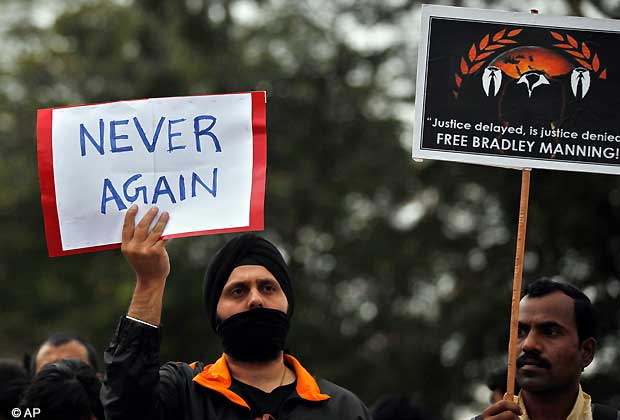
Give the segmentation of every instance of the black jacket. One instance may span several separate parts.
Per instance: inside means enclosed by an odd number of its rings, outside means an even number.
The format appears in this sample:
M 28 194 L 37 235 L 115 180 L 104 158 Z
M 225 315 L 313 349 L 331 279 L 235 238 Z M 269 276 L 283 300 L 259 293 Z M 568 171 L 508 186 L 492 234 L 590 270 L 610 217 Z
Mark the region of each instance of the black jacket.
M 232 380 L 224 356 L 213 364 L 205 366 L 201 363 L 189 364 L 170 362 L 160 367 L 159 360 L 160 330 L 123 317 L 119 324 L 115 335 L 104 356 L 106 367 L 106 377 L 101 394 L 107 420 L 131 419 L 178 420 L 252 420 L 249 408 L 243 398 L 230 389 Z M 352 393 L 328 381 L 313 378 L 293 356 L 285 355 L 286 364 L 297 373 L 296 389 L 283 403 L 276 420 L 316 420 L 321 419 L 370 420 L 371 416 L 363 403 Z

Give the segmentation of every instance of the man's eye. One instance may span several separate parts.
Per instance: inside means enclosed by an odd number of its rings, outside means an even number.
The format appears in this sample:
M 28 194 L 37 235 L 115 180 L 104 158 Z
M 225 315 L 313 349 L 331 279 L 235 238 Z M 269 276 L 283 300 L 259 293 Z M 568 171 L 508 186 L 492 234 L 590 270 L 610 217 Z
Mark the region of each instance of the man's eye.
M 244 291 L 243 288 L 237 287 L 239 288 L 235 288 L 231 289 L 230 294 L 235 297 L 242 296 Z
M 561 333 L 555 328 L 547 328 L 544 330 L 544 334 L 548 336 L 557 336 Z
M 519 338 L 522 338 L 526 336 L 527 334 L 527 330 L 525 328 L 521 327 L 518 328 L 518 333 L 517 333 Z
M 265 292 L 272 293 L 276 291 L 276 287 L 274 285 L 270 284 L 265 284 L 264 286 L 263 284 L 263 289 Z

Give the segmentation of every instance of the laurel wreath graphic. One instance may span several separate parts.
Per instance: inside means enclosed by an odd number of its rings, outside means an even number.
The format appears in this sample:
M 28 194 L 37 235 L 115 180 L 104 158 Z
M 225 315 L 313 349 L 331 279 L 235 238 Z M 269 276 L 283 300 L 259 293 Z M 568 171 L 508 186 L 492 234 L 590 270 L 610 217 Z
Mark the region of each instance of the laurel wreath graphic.
M 516 29 L 508 31 L 505 27 L 492 35 L 487 33 L 478 43 L 473 43 L 469 50 L 467 55 L 461 57 L 459 69 L 454 75 L 456 87 L 452 92 L 455 98 L 458 98 L 460 88 L 463 82 L 463 78 L 470 74 L 473 74 L 483 66 L 488 58 L 493 55 L 499 50 L 511 44 L 518 43 L 513 38 L 523 31 L 520 29 Z
M 567 33 L 565 37 L 558 33 L 553 31 L 550 31 L 551 36 L 562 43 L 552 45 L 561 49 L 565 52 L 575 57 L 575 60 L 581 64 L 585 68 L 598 74 L 599 79 L 607 79 L 607 69 L 600 69 L 601 65 L 600 60 L 597 54 L 592 52 L 592 50 L 583 42 L 579 42 L 572 36 Z
M 493 34 L 487 34 L 478 42 L 472 44 L 467 54 L 460 58 L 460 65 L 454 75 L 456 88 L 452 92 L 456 100 L 458 98 L 460 89 L 464 78 L 474 73 L 485 65 L 488 58 L 495 54 L 501 49 L 509 45 L 519 43 L 513 39 L 523 31 L 520 29 L 508 30 L 504 28 Z M 585 42 L 580 42 L 569 34 L 563 35 L 553 31 L 549 31 L 552 37 L 561 43 L 552 44 L 555 47 L 560 49 L 564 52 L 573 56 L 575 60 L 585 68 L 596 73 L 599 79 L 607 79 L 607 68 L 601 69 L 601 63 L 598 55 L 587 46 Z

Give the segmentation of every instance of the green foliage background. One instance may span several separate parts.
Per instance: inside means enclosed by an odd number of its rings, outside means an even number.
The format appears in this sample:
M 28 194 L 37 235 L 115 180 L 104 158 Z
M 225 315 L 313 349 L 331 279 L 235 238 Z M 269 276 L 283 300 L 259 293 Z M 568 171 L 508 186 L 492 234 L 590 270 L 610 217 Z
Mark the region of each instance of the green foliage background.
M 0 0 L 5 22 L 0 80 L 0 356 L 21 357 L 54 330 L 76 330 L 103 351 L 121 314 L 126 310 L 133 287 L 133 274 L 118 251 L 48 259 L 38 189 L 35 128 L 37 108 L 150 97 L 263 90 L 268 92 L 268 168 L 264 233 L 286 252 L 293 270 L 298 303 L 290 340 L 291 350 L 314 372 L 353 390 L 370 406 L 381 394 L 407 393 L 445 419 L 454 416 L 460 406 L 480 407 L 480 388 L 487 373 L 505 362 L 520 181 L 520 173 L 512 170 L 437 162 L 413 163 L 410 159 L 418 1 L 301 1 L 267 0 L 116 0 L 46 2 L 53 16 L 49 25 L 41 23 L 41 2 Z M 620 306 L 620 182 L 617 177 L 548 171 L 533 171 L 524 281 L 556 274 L 586 289 L 602 312 L 603 350 L 585 384 L 598 400 L 620 406 L 618 357 Z M 163 360 L 210 360 L 221 351 L 202 314 L 200 291 L 206 262 L 227 236 L 212 236 L 169 241 L 172 269 L 165 298 Z M 581 13 L 581 1 L 569 1 L 570 11 Z M 618 10 L 602 10 L 612 17 Z M 605 2 L 590 2 L 603 9 Z

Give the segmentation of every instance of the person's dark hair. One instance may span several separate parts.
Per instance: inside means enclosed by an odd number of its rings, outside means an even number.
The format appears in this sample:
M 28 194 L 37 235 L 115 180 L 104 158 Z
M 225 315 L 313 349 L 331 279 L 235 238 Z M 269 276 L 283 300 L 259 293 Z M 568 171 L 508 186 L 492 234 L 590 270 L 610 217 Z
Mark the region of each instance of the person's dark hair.
M 556 291 L 560 291 L 574 300 L 574 310 L 579 339 L 581 343 L 588 338 L 597 338 L 597 333 L 598 323 L 595 309 L 590 300 L 584 293 L 574 286 L 567 283 L 554 281 L 547 278 L 541 278 L 528 285 L 523 295 L 532 298 L 541 297 Z
M 24 409 L 40 408 L 40 414 L 36 416 L 40 420 L 90 420 L 93 415 L 99 420 L 104 420 L 103 408 L 99 398 L 101 383 L 92 367 L 82 361 L 73 359 L 67 359 L 45 365 L 35 377 L 32 383 L 27 389 L 20 405 Z
M 503 396 L 507 391 L 507 368 L 500 368 L 493 371 L 487 376 L 486 385 L 490 391 L 494 391 L 499 390 Z M 515 384 L 514 395 L 518 394 L 520 390 L 519 384 L 515 380 Z
M 417 404 L 409 397 L 402 395 L 386 395 L 379 399 L 371 409 L 372 417 L 375 420 L 392 420 L 396 419 L 401 420 L 433 420 L 434 418 L 424 409 Z
M 22 395 L 29 383 L 29 376 L 27 371 L 21 364 L 14 360 L 10 359 L 0 359 L 0 419 L 9 419 L 13 417 L 10 414 L 11 410 L 18 406 Z
M 76 341 L 85 347 L 87 351 L 88 359 L 89 363 L 94 370 L 98 371 L 97 353 L 93 345 L 83 339 L 79 336 L 68 332 L 59 332 L 51 335 L 39 346 L 33 357 L 30 358 L 30 374 L 34 376 L 36 363 L 36 358 L 39 351 L 45 344 L 48 344 L 57 347 L 64 345 L 72 341 Z

